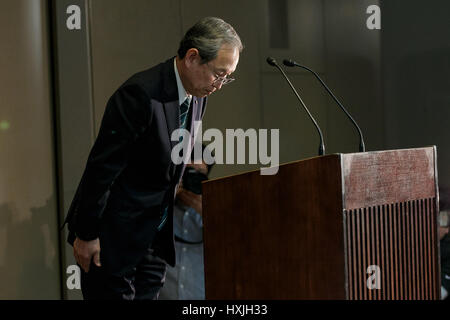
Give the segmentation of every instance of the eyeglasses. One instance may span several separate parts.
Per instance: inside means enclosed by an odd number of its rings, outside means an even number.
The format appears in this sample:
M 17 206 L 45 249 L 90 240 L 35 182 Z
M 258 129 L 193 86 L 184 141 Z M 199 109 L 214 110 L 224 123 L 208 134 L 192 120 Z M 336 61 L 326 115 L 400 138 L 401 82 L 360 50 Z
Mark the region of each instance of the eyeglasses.
M 212 84 L 215 86 L 221 84 L 222 86 L 230 83 L 234 81 L 235 79 L 234 77 L 228 76 L 223 77 L 218 75 L 212 68 L 209 64 L 208 62 L 207 65 L 210 70 L 215 78 Z

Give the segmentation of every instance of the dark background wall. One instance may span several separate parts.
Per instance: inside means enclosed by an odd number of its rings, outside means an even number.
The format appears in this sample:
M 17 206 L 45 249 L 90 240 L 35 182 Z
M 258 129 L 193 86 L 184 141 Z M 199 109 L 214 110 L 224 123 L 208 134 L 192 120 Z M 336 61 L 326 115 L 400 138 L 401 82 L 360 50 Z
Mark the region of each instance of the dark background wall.
M 381 40 L 382 56 L 383 104 L 386 111 L 384 120 L 385 130 L 386 148 L 390 149 L 437 145 L 439 181 L 440 186 L 449 186 L 450 182 L 450 50 L 450 21 L 446 15 L 450 2 L 439 0 L 428 2 L 417 1 L 383 1 L 383 28 Z
M 125 0 L 4 0 L 0 18 L 0 178 L 0 299 L 6 299 L 80 299 L 80 290 L 66 290 L 66 268 L 74 263 L 72 248 L 65 244 L 65 231 L 59 234 L 58 227 L 69 206 L 85 165 L 87 155 L 97 133 L 107 99 L 121 83 L 134 73 L 150 67 L 175 55 L 179 41 L 186 30 L 200 18 L 209 15 L 221 17 L 232 24 L 240 34 L 245 46 L 236 74 L 236 81 L 211 97 L 203 127 L 220 129 L 253 128 L 280 129 L 280 163 L 317 156 L 318 140 L 315 130 L 277 70 L 268 66 L 264 59 L 270 55 L 278 59 L 291 58 L 311 67 L 320 74 L 362 127 L 368 151 L 437 145 L 440 184 L 450 184 L 449 156 L 450 82 L 449 21 L 446 17 L 450 5 L 447 1 L 309 0 L 187 1 Z M 300 69 L 285 69 L 324 131 L 327 153 L 358 151 L 358 140 L 353 127 L 310 74 Z M 82 11 L 82 29 L 73 31 L 66 29 L 66 7 L 72 4 L 78 4 Z M 367 7 L 374 4 L 381 7 L 382 30 L 370 30 L 366 27 Z M 212 172 L 213 178 L 259 168 L 259 165 L 217 165 Z

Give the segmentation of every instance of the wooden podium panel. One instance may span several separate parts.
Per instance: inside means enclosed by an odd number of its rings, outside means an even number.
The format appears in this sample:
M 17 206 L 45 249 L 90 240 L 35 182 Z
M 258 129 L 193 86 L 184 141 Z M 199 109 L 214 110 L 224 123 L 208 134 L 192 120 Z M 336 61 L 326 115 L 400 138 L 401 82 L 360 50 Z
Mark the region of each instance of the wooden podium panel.
M 349 154 L 334 154 L 281 165 L 277 175 L 263 177 L 259 171 L 203 182 L 203 209 L 206 299 L 437 299 L 439 295 L 439 251 L 437 237 L 437 200 L 435 147 L 415 149 Z M 368 289 L 367 284 L 367 267 L 377 265 L 380 289 Z
M 389 151 L 343 155 L 342 162 L 342 169 L 344 181 L 344 219 L 346 227 L 347 283 L 347 298 L 355 299 L 440 299 L 440 272 L 437 210 L 438 206 L 435 152 L 435 148 L 423 148 L 397 151 Z M 367 270 L 368 266 L 380 266 L 380 290 L 372 290 L 367 287 Z

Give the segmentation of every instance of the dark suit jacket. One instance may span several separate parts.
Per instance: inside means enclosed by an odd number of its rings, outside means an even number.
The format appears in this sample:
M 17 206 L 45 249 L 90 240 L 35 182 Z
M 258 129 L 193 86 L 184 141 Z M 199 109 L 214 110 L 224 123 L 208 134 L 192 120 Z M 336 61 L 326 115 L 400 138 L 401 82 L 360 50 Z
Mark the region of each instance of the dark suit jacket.
M 102 266 L 112 273 L 119 274 L 134 266 L 142 257 L 151 244 L 155 253 L 171 265 L 175 265 L 175 256 L 173 240 L 173 204 L 176 186 L 180 181 L 185 165 L 174 165 L 171 159 L 171 150 L 179 141 L 171 142 L 171 135 L 174 130 L 179 128 L 179 99 L 172 57 L 165 62 L 132 76 L 112 95 L 106 107 L 98 136 L 90 153 L 85 170 L 66 218 L 69 228 L 68 242 L 72 244 L 76 236 L 83 240 L 100 239 Z M 193 142 L 193 120 L 201 120 L 205 111 L 207 99 L 193 97 L 186 129 L 190 131 Z M 162 213 L 167 205 L 169 214 L 164 227 L 158 232 L 157 228 L 161 221 Z

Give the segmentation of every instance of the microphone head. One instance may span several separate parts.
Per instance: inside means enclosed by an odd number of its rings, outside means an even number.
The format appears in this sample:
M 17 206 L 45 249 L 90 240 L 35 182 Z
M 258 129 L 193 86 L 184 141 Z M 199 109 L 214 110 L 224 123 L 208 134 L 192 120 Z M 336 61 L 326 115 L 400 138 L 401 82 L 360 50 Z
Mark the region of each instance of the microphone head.
M 289 59 L 288 61 L 288 59 L 284 59 L 283 62 L 284 65 L 289 67 L 293 67 L 297 64 L 295 62 Z
M 277 64 L 276 60 L 272 57 L 268 57 L 266 60 L 269 65 L 273 66 L 277 66 Z

